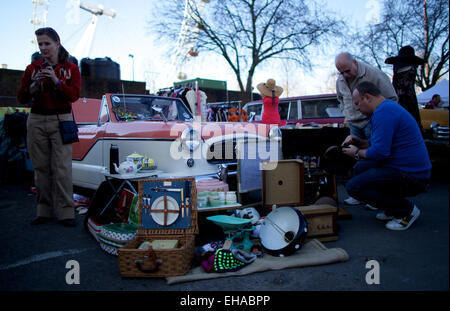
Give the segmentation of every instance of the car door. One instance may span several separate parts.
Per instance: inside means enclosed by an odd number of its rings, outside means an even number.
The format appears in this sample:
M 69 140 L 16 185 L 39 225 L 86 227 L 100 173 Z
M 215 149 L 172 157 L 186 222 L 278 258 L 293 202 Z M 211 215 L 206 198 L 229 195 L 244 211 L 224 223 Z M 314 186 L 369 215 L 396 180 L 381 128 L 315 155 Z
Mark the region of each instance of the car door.
M 79 128 L 78 137 L 79 135 L 79 142 L 73 144 L 72 161 L 72 168 L 73 184 L 81 186 L 91 188 L 96 185 L 104 179 L 104 169 L 105 165 L 103 155 L 104 136 L 106 131 L 106 128 L 110 120 L 108 105 L 105 97 L 100 101 L 91 101 L 88 103 L 89 107 L 82 107 L 81 109 L 74 109 L 74 113 L 78 110 L 78 117 L 75 115 Z M 96 115 L 96 122 L 93 121 Z

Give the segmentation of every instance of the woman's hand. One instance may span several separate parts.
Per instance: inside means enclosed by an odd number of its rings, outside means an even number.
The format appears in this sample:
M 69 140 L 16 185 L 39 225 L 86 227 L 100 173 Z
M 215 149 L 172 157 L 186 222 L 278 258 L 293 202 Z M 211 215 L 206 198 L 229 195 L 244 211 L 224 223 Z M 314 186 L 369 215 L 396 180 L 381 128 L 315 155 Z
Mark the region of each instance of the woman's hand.
M 50 66 L 49 66 L 45 68 L 40 70 L 41 71 L 37 74 L 37 78 L 41 79 L 43 78 L 47 78 L 51 80 L 55 85 L 57 84 L 59 80 L 56 75 L 52 67 Z
M 32 95 L 33 95 L 40 91 L 40 83 L 38 79 L 37 79 L 35 80 L 34 80 L 32 84 L 30 86 L 29 90 L 31 94 Z

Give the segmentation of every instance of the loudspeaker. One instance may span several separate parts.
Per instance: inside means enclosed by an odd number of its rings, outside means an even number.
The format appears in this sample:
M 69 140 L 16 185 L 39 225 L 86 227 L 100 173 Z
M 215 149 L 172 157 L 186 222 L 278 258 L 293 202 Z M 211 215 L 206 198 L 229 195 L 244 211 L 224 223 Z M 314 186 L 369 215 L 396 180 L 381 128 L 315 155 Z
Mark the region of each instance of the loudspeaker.
M 303 161 L 296 159 L 290 160 L 268 161 L 261 162 L 262 178 L 262 191 L 263 207 L 268 214 L 271 210 L 273 205 L 280 206 L 299 206 L 304 204 L 304 165 Z

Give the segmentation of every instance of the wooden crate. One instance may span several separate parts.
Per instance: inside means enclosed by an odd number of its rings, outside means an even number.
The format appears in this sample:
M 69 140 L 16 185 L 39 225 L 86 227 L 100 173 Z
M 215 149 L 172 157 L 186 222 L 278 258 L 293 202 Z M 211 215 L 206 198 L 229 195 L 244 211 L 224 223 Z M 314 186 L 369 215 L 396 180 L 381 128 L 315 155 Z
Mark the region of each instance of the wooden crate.
M 157 179 L 139 180 L 139 204 L 138 231 L 135 239 L 118 249 L 119 266 L 121 277 L 141 277 L 145 278 L 177 276 L 186 274 L 191 268 L 194 256 L 195 248 L 195 235 L 198 234 L 198 222 L 197 195 L 194 178 L 179 178 L 177 179 Z M 189 204 L 179 208 L 189 208 L 188 214 L 183 212 L 183 216 L 188 217 L 188 224 L 184 224 L 185 227 L 179 228 L 177 226 L 178 219 L 168 227 L 165 223 L 161 225 L 155 225 L 151 227 L 144 221 L 143 214 L 145 208 L 148 201 L 144 201 L 145 189 L 150 186 L 165 184 L 166 189 L 174 189 L 167 185 L 173 183 L 183 184 L 182 182 L 189 185 L 190 192 L 184 193 L 183 201 L 188 194 L 189 196 Z M 157 249 L 141 250 L 137 248 L 145 241 L 151 242 L 155 240 L 174 240 L 178 240 L 178 247 L 171 249 Z M 166 198 L 163 205 L 166 207 Z M 153 203 L 158 197 L 152 199 Z M 178 216 L 181 217 L 181 211 Z
M 281 206 L 299 206 L 304 204 L 304 163 L 300 160 L 295 159 L 291 160 L 267 161 L 261 163 L 262 173 L 262 190 L 263 208 L 268 212 L 272 211 L 272 205 Z
M 301 211 L 305 217 L 307 222 L 308 231 L 307 236 L 307 240 L 317 239 L 323 242 L 334 241 L 338 239 L 338 226 L 337 222 L 338 214 L 338 208 L 334 206 L 325 204 L 323 205 L 297 206 L 295 208 Z

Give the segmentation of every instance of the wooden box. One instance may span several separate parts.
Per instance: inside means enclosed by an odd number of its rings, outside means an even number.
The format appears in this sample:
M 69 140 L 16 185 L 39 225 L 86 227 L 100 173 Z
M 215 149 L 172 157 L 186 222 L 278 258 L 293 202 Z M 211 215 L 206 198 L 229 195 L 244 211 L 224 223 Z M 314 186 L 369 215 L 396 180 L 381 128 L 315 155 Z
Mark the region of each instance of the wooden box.
M 198 232 L 198 222 L 197 195 L 194 178 L 179 178 L 177 179 L 159 179 L 139 180 L 139 206 L 138 229 L 136 238 L 118 250 L 119 266 L 121 277 L 145 277 L 143 278 L 177 276 L 186 274 L 191 268 L 194 256 L 195 246 L 195 236 Z M 177 248 L 161 249 L 150 248 L 146 250 L 138 249 L 143 242 L 152 242 L 156 240 L 178 240 Z M 174 214 L 178 215 L 175 219 Z
M 324 242 L 330 241 L 334 241 L 338 239 L 338 226 L 337 222 L 338 214 L 338 208 L 334 206 L 325 204 L 323 205 L 297 206 L 295 208 L 301 211 L 306 218 L 308 231 L 307 236 L 307 240 L 313 239 L 317 239 Z
M 263 208 L 268 212 L 272 211 L 272 205 L 281 206 L 299 206 L 304 204 L 304 165 L 303 161 L 296 159 L 285 160 L 261 162 L 262 176 L 262 192 Z

